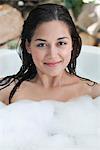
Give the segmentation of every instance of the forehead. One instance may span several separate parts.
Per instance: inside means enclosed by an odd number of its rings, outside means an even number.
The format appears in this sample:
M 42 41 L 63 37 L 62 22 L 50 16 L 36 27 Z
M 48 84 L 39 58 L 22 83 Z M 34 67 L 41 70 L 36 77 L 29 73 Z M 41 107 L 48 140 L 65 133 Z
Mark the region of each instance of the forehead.
M 52 21 L 45 22 L 37 26 L 37 27 L 34 33 L 33 38 L 36 38 L 38 36 L 48 36 L 46 37 L 51 36 L 52 36 L 52 38 L 56 36 L 63 36 L 61 35 L 66 36 L 64 35 L 70 36 L 70 34 L 69 30 L 68 25 L 63 22 L 63 21 L 54 20 Z

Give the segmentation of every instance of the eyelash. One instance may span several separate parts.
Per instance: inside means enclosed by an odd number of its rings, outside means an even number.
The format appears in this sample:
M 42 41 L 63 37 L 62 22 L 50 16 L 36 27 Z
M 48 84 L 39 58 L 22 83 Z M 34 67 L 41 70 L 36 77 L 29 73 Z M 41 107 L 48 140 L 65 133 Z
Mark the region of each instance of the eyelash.
M 40 43 L 36 45 L 38 46 L 37 47 L 43 48 L 44 47 L 49 46 L 45 43 Z M 68 43 L 64 42 L 61 41 L 57 43 L 57 46 L 63 46 L 67 44 Z
M 43 47 L 47 45 L 44 43 L 40 43 L 36 45 L 38 46 L 36 47 Z
M 58 45 L 62 46 L 68 44 L 65 42 L 60 41 L 60 43 L 59 41 L 57 45 L 60 46 Z

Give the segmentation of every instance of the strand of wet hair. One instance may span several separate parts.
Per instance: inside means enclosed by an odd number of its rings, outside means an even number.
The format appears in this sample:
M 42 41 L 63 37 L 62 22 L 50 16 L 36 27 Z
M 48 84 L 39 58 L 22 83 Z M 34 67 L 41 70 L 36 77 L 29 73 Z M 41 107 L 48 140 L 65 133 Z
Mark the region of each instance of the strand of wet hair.
M 90 86 L 94 86 L 98 84 L 97 82 L 84 77 L 80 77 L 80 76 L 76 74 L 76 76 L 80 78 L 80 80 L 85 81 L 89 81 L 93 83 L 94 84 L 85 83 Z
M 20 73 L 21 77 L 19 79 L 17 76 L 17 82 L 14 87 L 10 93 L 9 99 L 9 103 L 11 103 L 11 100 L 18 87 L 20 86 L 23 81 L 28 80 L 28 81 L 34 78 L 36 74 L 36 72 L 32 73 L 33 69 L 32 66 L 30 67 L 24 72 L 22 72 Z

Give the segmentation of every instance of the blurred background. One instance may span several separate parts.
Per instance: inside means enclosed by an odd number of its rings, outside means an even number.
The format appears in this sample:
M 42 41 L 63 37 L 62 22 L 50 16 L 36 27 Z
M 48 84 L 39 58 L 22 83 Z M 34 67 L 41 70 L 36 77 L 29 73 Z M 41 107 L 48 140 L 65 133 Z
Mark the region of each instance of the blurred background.
M 77 30 L 81 36 L 83 45 L 91 45 L 95 46 L 100 47 L 100 0 L 0 0 L 0 49 L 6 48 L 9 49 L 15 49 L 17 46 L 20 39 L 20 35 L 22 28 L 23 23 L 29 12 L 34 6 L 40 3 L 45 3 L 50 2 L 54 3 L 61 4 L 67 7 L 72 17 L 75 24 L 76 24 Z

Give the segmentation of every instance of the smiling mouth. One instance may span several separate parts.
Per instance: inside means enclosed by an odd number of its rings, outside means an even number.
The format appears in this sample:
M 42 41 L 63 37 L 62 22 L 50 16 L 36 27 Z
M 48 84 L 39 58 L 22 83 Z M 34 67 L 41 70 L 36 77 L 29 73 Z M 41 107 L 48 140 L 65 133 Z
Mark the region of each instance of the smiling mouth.
M 63 61 L 60 61 L 56 62 L 45 63 L 43 64 L 50 66 L 48 67 L 53 67 L 58 65 L 58 64 L 62 62 Z

